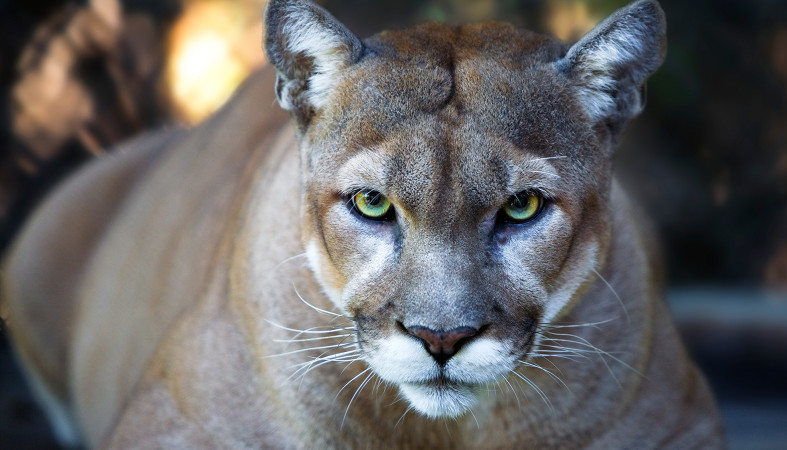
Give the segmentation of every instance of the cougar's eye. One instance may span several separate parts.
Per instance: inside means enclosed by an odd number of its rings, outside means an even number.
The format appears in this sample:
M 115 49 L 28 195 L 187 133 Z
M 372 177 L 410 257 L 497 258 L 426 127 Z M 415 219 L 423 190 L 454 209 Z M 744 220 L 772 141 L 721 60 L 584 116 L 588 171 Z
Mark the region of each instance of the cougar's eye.
M 519 224 L 527 222 L 536 218 L 543 209 L 544 203 L 543 197 L 536 193 L 522 192 L 512 196 L 503 206 L 501 210 L 503 221 L 510 223 Z
M 391 202 L 383 195 L 376 191 L 359 191 L 352 196 L 352 207 L 357 213 L 366 218 L 374 220 L 386 220 L 390 219 L 393 212 L 393 208 Z

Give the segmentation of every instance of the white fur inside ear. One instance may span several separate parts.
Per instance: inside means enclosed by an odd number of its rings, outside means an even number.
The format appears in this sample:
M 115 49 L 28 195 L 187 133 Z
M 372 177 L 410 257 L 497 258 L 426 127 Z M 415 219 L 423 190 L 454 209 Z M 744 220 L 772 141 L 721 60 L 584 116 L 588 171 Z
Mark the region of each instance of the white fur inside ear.
M 637 27 L 638 22 L 634 22 L 614 29 L 602 39 L 597 40 L 590 48 L 585 48 L 581 61 L 584 85 L 579 93 L 589 117 L 597 120 L 608 116 L 613 113 L 616 106 L 613 94 L 617 89 L 617 71 L 641 57 L 643 51 L 642 34 L 648 31 Z M 636 114 L 641 111 L 642 105 L 632 113 Z
M 328 28 L 296 6 L 292 6 L 286 12 L 289 20 L 285 23 L 281 33 L 289 38 L 284 42 L 288 52 L 295 55 L 302 54 L 313 59 L 314 68 L 308 79 L 307 101 L 318 110 L 327 104 L 339 77 L 341 70 L 349 65 L 347 44 L 343 40 L 341 35 Z M 286 109 L 292 109 L 287 96 L 283 96 L 282 107 Z
M 639 89 L 647 77 L 660 65 L 664 55 L 665 24 L 661 10 L 655 1 L 641 0 L 618 11 L 595 28 L 570 48 L 565 57 L 558 63 L 561 71 L 569 73 L 579 88 L 577 94 L 589 117 L 596 122 L 605 119 L 626 120 L 638 114 L 644 108 Z

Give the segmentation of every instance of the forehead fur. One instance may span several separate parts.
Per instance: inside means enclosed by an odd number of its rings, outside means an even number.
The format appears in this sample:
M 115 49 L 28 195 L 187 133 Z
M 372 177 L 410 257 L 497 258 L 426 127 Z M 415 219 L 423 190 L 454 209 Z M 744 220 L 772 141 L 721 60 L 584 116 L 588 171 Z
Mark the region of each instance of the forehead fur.
M 578 141 L 590 137 L 585 125 L 581 123 L 582 112 L 577 105 L 568 82 L 555 68 L 553 63 L 565 54 L 567 46 L 549 37 L 503 23 L 487 23 L 458 26 L 426 24 L 399 31 L 386 31 L 365 40 L 366 51 L 361 60 L 347 70 L 337 88 L 331 105 L 323 113 L 313 130 L 313 142 L 342 138 L 360 146 L 372 146 L 403 130 L 426 129 L 428 124 L 457 128 L 463 123 L 473 123 L 476 133 L 493 133 L 530 152 L 546 156 L 554 149 L 566 149 Z M 431 131 L 441 128 L 432 126 Z
M 573 160 L 576 155 L 583 159 L 579 168 L 597 166 L 599 142 L 576 99 L 571 83 L 555 67 L 554 63 L 565 54 L 567 46 L 549 37 L 503 23 L 489 22 L 462 26 L 427 24 L 400 31 L 386 31 L 367 39 L 365 53 L 359 61 L 347 69 L 330 102 L 308 133 L 312 144 L 310 160 L 327 161 L 332 165 L 351 156 L 354 152 L 371 149 L 386 151 L 399 170 L 389 175 L 397 180 L 399 190 L 405 189 L 402 176 L 417 175 L 419 169 L 432 174 L 447 170 L 453 165 L 463 174 L 465 187 L 489 185 L 491 175 L 501 175 L 493 166 L 508 163 L 517 155 L 549 157 L 559 155 Z M 423 194 L 423 185 L 413 189 Z M 482 203 L 498 199 L 476 199 Z

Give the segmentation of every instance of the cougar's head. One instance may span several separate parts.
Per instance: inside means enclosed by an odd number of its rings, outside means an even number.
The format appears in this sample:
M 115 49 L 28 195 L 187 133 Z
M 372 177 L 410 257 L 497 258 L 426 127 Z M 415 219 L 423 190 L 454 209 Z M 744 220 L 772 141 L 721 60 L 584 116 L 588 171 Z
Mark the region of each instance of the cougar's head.
M 642 83 L 663 59 L 665 26 L 662 12 L 654 0 L 642 0 L 617 12 L 573 46 L 499 22 L 455 27 L 436 23 L 380 33 L 362 42 L 320 7 L 306 1 L 272 0 L 267 7 L 265 45 L 269 58 L 279 71 L 275 89 L 282 107 L 292 112 L 300 140 L 302 173 L 302 235 L 312 269 L 330 299 L 357 324 L 357 339 L 365 361 L 379 377 L 395 385 L 418 411 L 433 417 L 461 415 L 472 405 L 481 386 L 501 380 L 528 358 L 537 328 L 565 313 L 593 279 L 609 241 L 609 198 L 613 145 L 623 125 L 643 108 Z

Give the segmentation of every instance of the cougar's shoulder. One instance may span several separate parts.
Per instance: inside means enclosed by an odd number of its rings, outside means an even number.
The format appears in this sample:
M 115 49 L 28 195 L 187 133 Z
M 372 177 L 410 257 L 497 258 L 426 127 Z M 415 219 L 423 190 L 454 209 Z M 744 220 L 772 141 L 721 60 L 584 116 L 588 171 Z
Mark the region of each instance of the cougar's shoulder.
M 3 275 L 4 316 L 23 363 L 37 380 L 36 384 L 48 403 L 66 405 L 62 409 L 74 409 L 88 436 L 103 435 L 113 422 L 175 320 L 186 309 L 199 303 L 225 239 L 221 235 L 231 229 L 244 198 L 240 193 L 260 173 L 249 169 L 251 163 L 274 165 L 281 155 L 272 146 L 287 117 L 272 107 L 273 71 L 269 68 L 252 76 L 221 112 L 194 129 L 161 131 L 137 138 L 91 164 L 62 185 L 35 213 L 5 260 Z M 173 278 L 160 276 L 174 267 Z M 216 144 L 218 140 L 238 144 L 226 146 Z M 96 363 L 106 370 L 95 371 Z
M 23 233 L 9 252 L 8 263 L 4 265 L 3 275 L 6 312 L 13 335 L 21 351 L 28 346 L 22 342 L 28 341 L 45 352 L 31 357 L 44 378 L 61 392 L 65 389 L 59 376 L 67 371 L 66 359 L 72 328 L 70 324 L 76 306 L 75 292 L 93 249 L 128 198 L 135 184 L 143 178 L 147 168 L 178 138 L 177 132 L 160 132 L 147 135 L 123 146 L 114 153 L 103 157 L 57 188 L 56 193 L 36 211 Z M 37 326 L 25 326 L 32 322 Z

